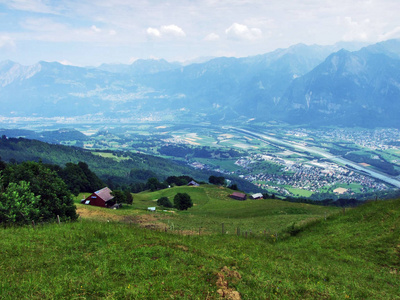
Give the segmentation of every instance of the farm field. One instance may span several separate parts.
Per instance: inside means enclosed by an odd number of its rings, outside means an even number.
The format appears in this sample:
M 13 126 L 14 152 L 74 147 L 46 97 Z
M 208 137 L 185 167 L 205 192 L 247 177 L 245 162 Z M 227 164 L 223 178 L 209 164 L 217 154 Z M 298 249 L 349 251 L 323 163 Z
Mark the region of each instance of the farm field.
M 240 201 L 231 199 L 227 196 L 234 191 L 225 188 L 211 185 L 202 185 L 199 187 L 176 187 L 151 193 L 147 192 L 135 194 L 133 208 L 145 209 L 150 206 L 156 206 L 156 200 L 162 197 L 168 197 L 172 203 L 176 193 L 188 193 L 191 197 L 194 203 L 193 207 L 187 211 L 175 213 L 160 211 L 155 214 L 162 227 L 175 230 L 196 234 L 200 231 L 204 233 L 222 233 L 222 226 L 225 233 L 235 235 L 238 231 L 242 235 L 246 233 L 262 236 L 266 234 L 270 237 L 273 234 L 279 233 L 285 230 L 294 223 L 299 224 L 307 223 L 333 213 L 339 210 L 339 208 L 318 206 L 300 203 L 293 203 L 272 199 L 264 199 Z
M 308 197 L 319 200 L 321 197 L 366 198 L 390 194 L 400 183 L 395 177 L 400 173 L 400 159 L 398 155 L 400 132 L 394 129 L 373 130 L 329 127 L 324 129 L 315 129 L 287 126 L 283 124 L 263 123 L 241 124 L 237 127 L 213 125 L 208 123 L 196 124 L 157 123 L 79 126 L 76 131 L 64 136 L 72 140 L 59 139 L 62 144 L 79 146 L 105 157 L 113 158 L 118 162 L 129 157 L 118 154 L 126 152 L 143 153 L 173 160 L 202 172 L 217 172 L 226 178 L 247 181 L 247 191 L 251 192 L 258 188 L 271 191 L 282 197 Z M 333 193 L 330 187 L 344 184 L 358 185 L 358 188 L 339 194 Z
M 226 299 L 395 299 L 399 293 L 399 253 L 400 219 L 399 200 L 371 202 L 342 214 L 333 209 L 326 219 L 320 213 L 326 208 L 296 205 L 279 201 L 265 200 L 249 200 L 242 202 L 219 199 L 219 188 L 191 189 L 190 194 L 197 205 L 185 212 L 175 212 L 170 220 L 185 226 L 193 219 L 232 219 L 245 221 L 251 215 L 260 228 L 265 227 L 265 223 L 281 228 L 278 237 L 267 238 L 262 235 L 239 236 L 211 230 L 205 234 L 191 234 L 176 230 L 165 231 L 160 228 L 147 226 L 141 222 L 150 215 L 145 209 L 158 194 L 154 193 L 135 195 L 134 206 L 118 210 L 111 210 L 78 205 L 78 211 L 84 209 L 93 212 L 96 218 L 82 215 L 79 221 L 72 223 L 50 224 L 0 229 L 0 277 L 0 299 L 156 299 L 221 299 L 222 294 Z M 272 210 L 283 211 L 292 209 L 293 216 L 298 215 L 319 217 L 311 222 L 298 223 L 292 227 L 290 222 L 280 226 L 272 214 L 268 215 Z M 261 201 L 271 202 L 267 209 L 261 211 Z M 156 222 L 165 222 L 165 218 L 156 218 Z

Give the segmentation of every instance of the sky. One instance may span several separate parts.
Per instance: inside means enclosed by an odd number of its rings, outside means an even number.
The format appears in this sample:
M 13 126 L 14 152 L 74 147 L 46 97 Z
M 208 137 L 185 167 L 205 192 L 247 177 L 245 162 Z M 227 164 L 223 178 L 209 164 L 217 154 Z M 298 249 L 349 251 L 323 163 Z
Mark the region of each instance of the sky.
M 138 59 L 165 59 L 169 61 L 190 61 L 199 58 L 228 56 L 241 57 L 261 54 L 300 43 L 308 44 L 331 45 L 341 41 L 374 43 L 394 38 L 400 38 L 400 0 L 174 0 L 4 0 L 0 0 L 0 61 L 10 60 L 26 65 L 31 65 L 41 61 L 55 61 L 65 64 L 81 66 L 97 66 L 103 63 L 118 63 L 129 64 Z

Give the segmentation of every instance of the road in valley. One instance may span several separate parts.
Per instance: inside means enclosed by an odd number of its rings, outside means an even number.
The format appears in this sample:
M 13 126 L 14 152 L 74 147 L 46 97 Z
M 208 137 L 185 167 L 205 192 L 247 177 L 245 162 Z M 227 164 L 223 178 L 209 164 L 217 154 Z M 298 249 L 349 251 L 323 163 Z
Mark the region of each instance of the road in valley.
M 381 180 L 394 186 L 400 189 L 400 181 L 389 175 L 376 171 L 369 169 L 351 161 L 338 156 L 333 155 L 330 153 L 322 150 L 309 147 L 293 142 L 289 142 L 278 139 L 261 133 L 255 132 L 240 128 L 233 127 L 229 127 L 229 129 L 257 138 L 262 141 L 284 146 L 308 152 L 317 156 L 323 157 L 331 161 L 341 164 L 345 165 L 370 176 L 377 179 Z

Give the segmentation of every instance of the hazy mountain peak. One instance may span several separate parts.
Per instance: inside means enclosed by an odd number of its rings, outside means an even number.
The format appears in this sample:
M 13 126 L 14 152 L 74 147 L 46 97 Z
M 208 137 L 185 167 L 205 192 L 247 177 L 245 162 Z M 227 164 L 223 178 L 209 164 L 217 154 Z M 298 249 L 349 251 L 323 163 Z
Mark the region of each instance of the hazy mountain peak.
M 23 66 L 17 63 L 8 60 L 0 63 L 0 84 L 3 88 L 8 85 L 17 80 L 22 80 L 27 79 L 33 76 L 42 69 L 41 68 L 40 64 L 29 66 Z

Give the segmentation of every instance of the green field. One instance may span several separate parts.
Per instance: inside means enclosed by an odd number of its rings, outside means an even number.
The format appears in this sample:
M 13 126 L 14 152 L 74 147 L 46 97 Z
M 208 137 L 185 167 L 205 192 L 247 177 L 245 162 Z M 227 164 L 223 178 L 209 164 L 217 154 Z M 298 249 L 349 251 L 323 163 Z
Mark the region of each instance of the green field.
M 199 187 L 176 187 L 172 189 L 167 189 L 151 193 L 146 192 L 134 195 L 134 208 L 145 209 L 150 206 L 156 206 L 155 200 L 164 196 L 169 198 L 172 203 L 176 193 L 189 193 L 195 205 L 187 211 L 178 213 L 170 213 L 161 211 L 157 213 L 157 219 L 165 226 L 172 227 L 176 230 L 181 230 L 191 232 L 198 232 L 200 228 L 201 232 L 214 233 L 218 233 L 222 232 L 222 225 L 225 232 L 229 234 L 236 234 L 238 230 L 242 235 L 246 232 L 259 235 L 263 235 L 269 232 L 275 234 L 285 230 L 288 226 L 294 223 L 298 224 L 317 219 L 322 217 L 326 214 L 331 214 L 338 210 L 338 208 L 317 206 L 306 204 L 293 203 L 270 199 L 249 200 L 243 201 L 234 200 L 228 197 L 232 192 L 231 190 L 217 186 L 207 185 L 203 185 Z
M 262 235 L 239 236 L 232 234 L 213 233 L 205 234 L 182 234 L 178 231 L 149 230 L 127 221 L 142 216 L 152 216 L 142 210 L 154 199 L 165 192 L 135 195 L 135 206 L 117 211 L 79 205 L 80 210 L 87 209 L 100 217 L 104 213 L 102 221 L 84 217 L 73 223 L 50 224 L 0 229 L 0 299 L 221 299 L 222 293 L 226 299 L 398 299 L 400 292 L 400 201 L 378 201 L 341 213 L 337 213 L 298 225 L 282 224 L 278 237 L 271 235 L 269 239 Z M 315 207 L 270 200 L 236 202 L 220 198 L 218 188 L 193 188 L 190 193 L 197 205 L 185 212 L 175 212 L 174 222 L 188 224 L 194 220 L 207 222 L 211 220 L 230 219 L 248 224 L 258 224 L 259 228 L 265 228 L 265 223 L 279 225 L 275 219 L 287 216 L 273 214 L 291 209 L 294 218 L 295 208 L 303 210 L 303 217 L 319 214 L 328 208 Z M 169 190 L 172 194 L 177 191 L 187 191 L 183 188 Z

